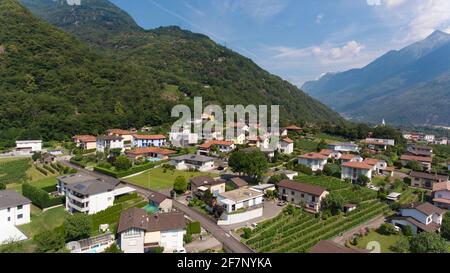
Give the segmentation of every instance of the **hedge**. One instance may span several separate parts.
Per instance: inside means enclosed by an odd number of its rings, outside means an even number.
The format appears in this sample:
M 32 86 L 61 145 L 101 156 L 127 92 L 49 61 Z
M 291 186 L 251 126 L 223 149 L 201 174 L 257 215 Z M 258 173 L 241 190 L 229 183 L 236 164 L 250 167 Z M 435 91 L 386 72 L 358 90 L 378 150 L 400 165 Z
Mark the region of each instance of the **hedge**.
M 77 161 L 72 158 L 70 159 L 70 163 L 71 163 L 80 167 L 85 168 L 87 165 L 85 163 L 78 161 Z
M 151 169 L 157 166 L 166 162 L 167 161 L 159 161 L 161 162 L 153 163 L 147 163 L 142 165 L 138 165 L 133 167 L 129 170 L 125 171 L 117 171 L 100 167 L 96 166 L 95 168 L 94 166 L 94 171 L 96 171 L 106 175 L 111 176 L 115 178 L 120 178 L 132 175 L 141 172 Z
M 56 174 L 56 171 L 49 166 L 45 164 L 44 163 L 43 168 L 44 168 L 48 171 L 53 174 Z
M 187 233 L 190 234 L 200 234 L 201 232 L 201 227 L 200 222 L 193 222 L 189 224 L 188 223 L 187 229 Z
M 40 167 L 37 165 L 35 165 L 36 169 L 41 173 L 46 176 L 48 175 L 48 172 L 44 169 Z
M 44 190 L 31 185 L 28 183 L 24 183 L 22 186 L 22 194 L 26 197 L 31 200 L 33 204 L 34 204 L 40 208 L 43 209 L 59 205 L 64 204 L 65 199 L 63 196 L 57 197 L 53 197 L 51 196 Z

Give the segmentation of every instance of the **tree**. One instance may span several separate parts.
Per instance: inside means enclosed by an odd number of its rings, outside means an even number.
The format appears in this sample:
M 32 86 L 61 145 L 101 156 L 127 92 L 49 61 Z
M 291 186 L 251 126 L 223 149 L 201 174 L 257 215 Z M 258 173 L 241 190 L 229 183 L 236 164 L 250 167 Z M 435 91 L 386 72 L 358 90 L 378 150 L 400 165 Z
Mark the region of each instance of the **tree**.
M 116 243 L 113 243 L 113 244 L 106 249 L 105 249 L 104 253 L 123 253 L 123 251 L 118 247 Z
M 124 171 L 128 170 L 132 167 L 132 163 L 130 159 L 126 156 L 121 156 L 117 157 L 115 162 L 114 164 L 115 168 L 119 171 Z
M 174 183 L 174 191 L 178 194 L 183 194 L 187 191 L 188 185 L 188 184 L 185 177 L 181 176 L 177 176 Z
M 34 162 L 35 162 L 41 159 L 42 157 L 42 153 L 40 152 L 35 152 L 34 154 L 33 152 L 32 159 Z
M 260 151 L 254 149 L 250 151 L 245 151 L 239 150 L 232 153 L 229 159 L 228 163 L 234 173 L 235 172 L 241 174 L 243 173 L 251 177 L 256 180 L 268 169 L 268 164 L 266 156 Z
M 6 188 L 6 184 L 4 182 L 0 182 L 0 190 L 5 190 Z
M 423 167 L 421 163 L 417 161 L 409 161 L 406 166 L 410 169 L 414 171 L 423 171 Z
M 271 184 L 277 185 L 280 181 L 285 180 L 289 179 L 288 178 L 285 174 L 278 174 L 271 176 L 268 182 Z
M 360 185 L 361 186 L 366 187 L 370 181 L 370 180 L 367 176 L 363 175 L 360 175 L 357 179 L 356 184 Z
M 245 239 L 250 239 L 250 238 L 252 234 L 252 230 L 250 228 L 246 227 L 243 229 L 243 233 L 242 237 Z
M 322 140 L 318 143 L 317 148 L 317 152 L 319 152 L 324 149 L 327 149 L 328 147 L 328 146 L 327 142 L 323 139 L 320 139 Z
M 408 238 L 402 237 L 399 240 L 390 247 L 390 250 L 396 253 L 409 253 L 410 249 L 410 244 Z
M 411 238 L 410 245 L 410 249 L 412 253 L 447 253 L 448 249 L 447 241 L 436 233 L 432 232 L 423 232 Z
M 344 204 L 345 200 L 338 194 L 336 194 L 332 192 L 325 197 L 322 202 L 322 209 L 325 210 L 330 210 L 333 215 L 336 215 L 342 211 L 343 209 Z
M 333 168 L 330 164 L 326 164 L 323 169 L 323 174 L 327 176 L 332 176 L 334 173 L 335 172 Z
M 64 233 L 53 230 L 49 230 L 41 233 L 33 237 L 33 240 L 36 244 L 36 252 L 42 253 L 55 252 L 56 252 L 64 248 L 65 239 L 63 234 Z
M 444 216 L 441 227 L 441 236 L 447 240 L 450 241 L 450 212 L 447 212 Z
M 232 152 L 232 154 L 230 156 L 228 163 L 233 172 L 239 173 L 240 176 L 244 171 L 244 166 L 248 163 L 244 162 L 247 160 L 247 156 L 246 155 L 243 151 L 239 150 Z
M 91 220 L 89 216 L 85 214 L 74 214 L 69 216 L 65 218 L 64 225 L 65 235 L 66 241 L 77 241 L 82 239 L 89 238 L 92 228 L 92 224 Z
M 397 232 L 394 225 L 389 223 L 384 223 L 378 228 L 377 232 L 383 235 L 388 235 L 386 236 L 397 234 Z
M 308 175 L 312 175 L 313 173 L 312 169 L 309 167 L 305 165 L 301 164 L 297 164 L 294 168 L 294 170 L 305 174 Z

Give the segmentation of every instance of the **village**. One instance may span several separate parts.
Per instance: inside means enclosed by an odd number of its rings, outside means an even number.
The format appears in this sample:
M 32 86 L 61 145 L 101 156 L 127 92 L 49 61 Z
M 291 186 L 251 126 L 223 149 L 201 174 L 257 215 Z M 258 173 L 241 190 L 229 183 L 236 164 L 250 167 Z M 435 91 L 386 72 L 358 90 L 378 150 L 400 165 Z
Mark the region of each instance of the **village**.
M 240 133 L 227 140 L 223 132 L 214 132 L 207 136 L 199 136 L 188 131 L 160 133 L 149 127 L 137 129 L 110 129 L 99 135 L 75 135 L 67 143 L 51 144 L 38 140 L 22 140 L 16 142 L 16 149 L 0 154 L 0 181 L 3 186 L 0 192 L 0 249 L 20 248 L 24 251 L 58 251 L 76 253 L 122 252 L 127 253 L 259 252 L 364 253 L 376 251 L 367 247 L 369 241 L 381 242 L 381 252 L 409 252 L 404 239 L 423 233 L 439 234 L 450 209 L 450 159 L 444 151 L 448 151 L 448 139 L 415 133 L 404 133 L 401 140 L 370 137 L 356 141 L 315 131 L 307 126 L 303 127 L 292 125 L 280 128 L 277 149 L 269 149 L 271 131 L 258 137 L 249 137 L 248 133 L 252 125 L 245 122 L 227 123 L 227 129 Z M 20 162 L 25 175 L 17 174 L 15 169 Z M 202 122 L 206 122 L 214 117 L 204 116 Z

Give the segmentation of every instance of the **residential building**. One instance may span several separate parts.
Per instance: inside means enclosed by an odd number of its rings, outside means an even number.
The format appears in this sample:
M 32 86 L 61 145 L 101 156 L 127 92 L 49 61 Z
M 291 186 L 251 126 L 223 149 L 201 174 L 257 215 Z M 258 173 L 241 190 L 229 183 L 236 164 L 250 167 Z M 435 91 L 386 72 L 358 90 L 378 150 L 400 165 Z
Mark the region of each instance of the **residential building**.
M 121 250 L 125 253 L 145 253 L 157 247 L 163 247 L 165 252 L 172 252 L 176 250 L 183 249 L 183 238 L 186 233 L 186 220 L 183 214 L 174 212 L 168 213 L 157 213 L 150 216 L 145 210 L 138 208 L 131 208 L 121 213 L 117 230 L 119 243 Z
M 16 150 L 15 148 L 16 153 L 26 155 L 37 152 L 41 152 L 42 150 L 42 140 L 19 140 L 21 141 L 16 141 Z
M 57 177 L 57 186 L 56 186 L 58 194 L 64 196 L 66 195 L 67 187 L 70 184 L 82 183 L 88 181 L 101 181 L 101 180 L 91 176 L 86 175 L 79 173 L 75 173 L 77 174 L 73 174 Z
M 449 145 L 449 141 L 447 137 L 443 137 L 435 139 L 436 140 L 432 143 L 435 145 Z
M 125 149 L 124 143 L 124 139 L 122 137 L 113 135 L 112 136 L 108 136 L 104 135 L 106 136 L 101 136 L 97 137 L 97 139 L 96 148 L 98 152 L 105 152 L 105 150 L 109 150 L 116 149 L 121 150 L 122 153 Z
M 30 207 L 31 201 L 20 194 L 13 190 L 0 190 L 0 226 L 7 225 L 17 226 L 29 223 L 30 221 Z
M 273 184 L 261 184 L 253 186 L 250 187 L 251 189 L 259 191 L 265 194 L 267 194 L 269 191 L 274 192 L 276 190 L 276 186 Z
M 285 169 L 283 170 L 279 170 L 274 172 L 273 174 L 276 175 L 286 175 L 286 177 L 290 180 L 295 180 L 293 179 L 299 175 L 298 172 L 289 170 L 285 170 Z
M 132 146 L 141 148 L 144 147 L 161 147 L 166 145 L 166 137 L 163 135 L 141 135 L 135 134 L 134 136 L 133 134 Z
M 306 166 L 310 167 L 313 171 L 322 170 L 327 163 L 327 161 L 328 157 L 324 155 L 317 153 L 310 153 L 302 155 L 298 158 L 298 164 L 306 165 Z
M 445 175 L 441 175 L 425 172 L 411 171 L 410 175 L 411 181 L 411 186 L 416 187 L 428 189 L 433 189 L 433 185 L 437 183 L 447 182 L 449 181 L 449 177 Z
M 89 135 L 77 135 L 73 137 L 72 136 L 72 141 L 75 143 L 78 148 L 85 150 L 89 150 L 96 149 L 97 139 L 95 136 Z
M 126 155 L 130 158 L 134 160 L 144 160 L 153 161 L 168 160 L 170 155 L 176 154 L 176 151 L 161 148 L 155 147 L 146 147 L 144 148 L 137 148 L 127 151 L 126 150 Z
M 66 210 L 71 213 L 83 213 L 91 215 L 104 210 L 109 207 L 113 206 L 114 198 L 114 191 L 115 187 L 108 183 L 102 181 L 96 180 L 83 181 L 85 182 L 69 184 L 66 187 Z
M 302 132 L 302 128 L 299 127 L 295 125 L 291 125 L 286 127 L 280 130 L 281 134 L 279 135 L 283 136 L 287 136 L 289 132 L 301 133 Z
M 235 145 L 233 141 L 212 140 L 211 140 L 199 146 L 198 154 L 208 156 L 206 155 L 212 154 L 216 152 L 225 153 L 229 153 L 234 150 L 236 146 Z M 213 151 L 215 147 L 216 151 Z
M 401 207 L 399 216 L 391 218 L 391 223 L 397 226 L 401 227 L 410 226 L 412 229 L 414 234 L 416 234 L 423 231 L 428 232 L 436 232 L 440 231 L 440 227 L 442 223 L 443 215 L 445 211 L 429 203 L 412 203 Z
M 329 193 L 325 188 L 315 185 L 303 183 L 296 182 L 291 180 L 283 180 L 278 183 L 278 188 L 279 196 L 284 200 L 292 203 L 298 205 L 304 206 L 306 210 L 315 213 L 319 212 L 321 208 L 321 202 Z
M 263 216 L 263 198 L 264 194 L 260 191 L 255 190 L 251 188 L 240 188 L 235 190 L 219 194 L 217 198 L 218 204 L 223 206 L 224 211 L 218 221 L 218 225 L 229 225 L 246 222 Z
M 361 156 L 352 154 L 342 154 L 340 158 L 341 162 L 341 163 L 352 162 L 362 162 L 365 160 Z
M 346 180 L 344 179 L 349 179 L 353 182 L 357 181 L 358 177 L 363 176 L 365 176 L 372 180 L 372 175 L 374 167 L 363 162 L 347 162 L 342 164 L 341 165 L 341 179 Z
M 322 240 L 312 248 L 309 252 L 309 253 L 316 254 L 357 254 L 370 253 L 370 251 L 365 249 L 349 248 L 334 242 L 330 240 Z
M 215 163 L 215 158 L 200 155 L 190 154 L 186 154 L 188 155 L 184 155 L 171 158 L 171 164 L 176 167 L 177 170 L 197 170 L 203 172 L 211 171 L 212 170 L 216 168 Z
M 286 137 L 282 139 L 281 139 L 278 144 L 278 148 L 279 152 L 285 154 L 289 155 L 293 153 L 294 151 L 294 141 L 287 137 Z
M 172 199 L 169 198 L 163 194 L 158 192 L 151 191 L 151 193 L 147 195 L 147 199 L 149 200 L 149 205 L 154 207 L 158 212 L 171 212 L 172 210 L 172 203 L 173 205 Z
M 342 155 L 340 152 L 335 151 L 328 149 L 322 149 L 319 153 L 326 156 L 331 159 L 337 160 L 341 159 Z
M 394 167 L 389 167 L 387 162 L 386 161 L 372 158 L 367 158 L 365 159 L 364 159 L 363 163 L 373 166 L 373 174 L 380 175 L 384 175 L 390 177 L 392 177 L 395 169 Z
M 434 205 L 438 207 L 443 209 L 450 210 L 450 181 L 445 182 L 437 183 L 433 184 L 433 190 L 432 194 Z
M 407 148 L 407 154 L 410 155 L 415 156 L 432 157 L 433 155 L 433 149 L 432 147 L 414 144 L 409 144 Z
M 195 133 L 191 133 L 190 129 L 181 129 L 179 132 L 173 131 L 170 134 L 169 138 L 171 143 L 176 147 L 184 147 L 197 144 L 199 140 L 199 135 Z
M 234 177 L 230 179 L 228 183 L 230 185 L 235 189 L 246 187 L 248 186 L 248 183 L 246 181 L 239 177 Z
M 202 194 L 208 190 L 216 197 L 220 194 L 226 191 L 225 187 L 226 183 L 224 180 L 216 179 L 213 178 L 209 176 L 198 176 L 200 177 L 191 178 L 190 180 L 191 190 L 193 194 Z
M 403 166 L 407 166 L 408 164 L 408 163 L 416 161 L 420 163 L 425 171 L 429 171 L 431 170 L 432 162 L 432 157 L 418 156 L 416 156 L 404 154 L 405 155 L 402 155 L 400 159 Z
M 124 142 L 130 144 L 132 143 L 134 133 L 131 131 L 119 129 L 110 129 L 105 133 L 109 136 L 118 136 L 122 138 L 123 138 Z
M 391 147 L 395 146 L 395 140 L 391 139 L 386 139 L 370 138 L 366 138 L 364 141 L 364 143 L 368 145 L 369 148 L 377 150 L 386 150 L 390 145 Z
M 331 150 L 343 153 L 343 152 L 347 152 L 345 153 L 351 152 L 358 153 L 359 151 L 360 150 L 358 145 L 354 143 L 348 142 L 338 142 L 340 143 L 336 143 L 330 144 L 328 145 Z

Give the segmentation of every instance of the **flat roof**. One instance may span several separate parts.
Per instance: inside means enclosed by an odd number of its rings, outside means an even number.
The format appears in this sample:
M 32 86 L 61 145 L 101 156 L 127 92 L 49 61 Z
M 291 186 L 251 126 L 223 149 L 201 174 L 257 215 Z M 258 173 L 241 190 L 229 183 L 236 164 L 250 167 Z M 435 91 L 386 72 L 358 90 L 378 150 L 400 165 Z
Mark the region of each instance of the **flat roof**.
M 255 189 L 249 188 L 240 188 L 235 190 L 226 192 L 219 195 L 222 197 L 224 197 L 224 199 L 228 199 L 236 203 L 258 197 L 262 197 L 264 194 L 261 192 Z
M 72 174 L 64 176 L 61 176 L 57 178 L 60 181 L 66 184 L 78 183 L 93 180 L 98 180 L 98 179 L 92 176 L 84 175 L 85 174 L 75 173 L 77 174 Z

